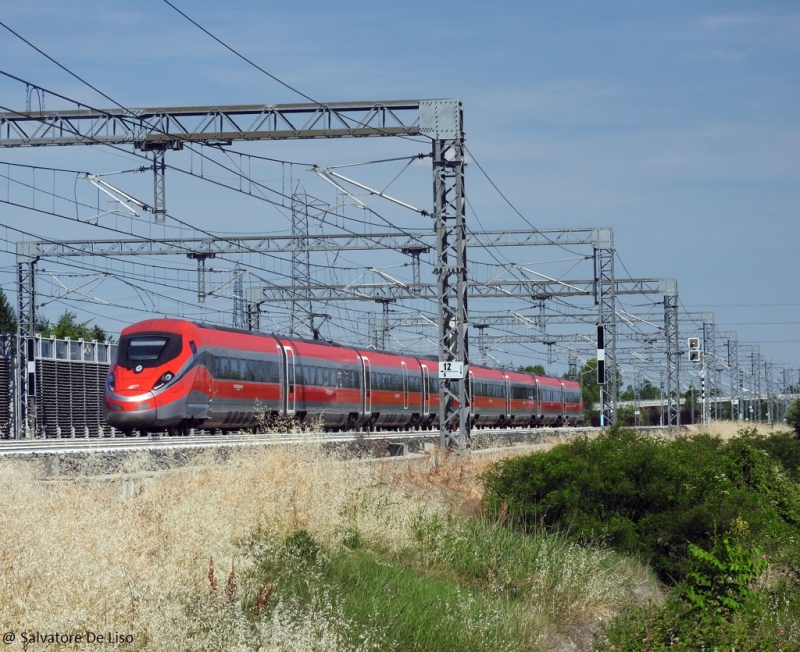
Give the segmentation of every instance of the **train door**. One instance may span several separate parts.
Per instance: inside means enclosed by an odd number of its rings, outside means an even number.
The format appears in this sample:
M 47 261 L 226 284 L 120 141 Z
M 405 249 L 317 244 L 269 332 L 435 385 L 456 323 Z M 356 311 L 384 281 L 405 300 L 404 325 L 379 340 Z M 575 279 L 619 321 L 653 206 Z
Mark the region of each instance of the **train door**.
M 560 393 L 561 399 L 561 418 L 562 422 L 566 423 L 566 416 L 567 412 L 566 407 L 566 392 L 565 387 L 563 381 L 560 381 L 560 385 L 561 389 Z
M 281 413 L 285 415 L 286 407 L 286 365 L 286 355 L 284 351 L 284 347 L 280 344 L 276 344 L 276 348 L 278 352 L 279 358 L 278 366 L 279 366 L 278 380 L 279 394 L 279 403 L 278 408 Z
M 422 412 L 423 416 L 428 416 L 430 412 L 430 398 L 429 375 L 429 370 L 426 364 L 421 364 L 422 372 Z
M 468 374 L 469 384 L 469 388 L 470 404 L 469 411 L 470 415 L 474 415 L 475 407 L 474 381 L 474 375 L 472 371 L 469 371 Z
M 365 416 L 371 415 L 371 368 L 369 359 L 365 356 L 361 356 L 363 377 L 363 385 L 364 389 L 363 398 L 363 411 Z
M 408 372 L 406 363 L 403 361 L 401 361 L 403 381 L 403 403 L 404 409 L 408 409 L 409 402 L 408 395 Z
M 296 406 L 295 364 L 295 355 L 291 346 L 280 346 L 284 365 L 284 369 L 283 386 L 285 390 L 283 393 L 283 403 L 282 407 L 285 415 L 289 416 L 295 414 Z
M 540 423 L 541 423 L 543 416 L 542 412 L 541 399 L 541 390 L 540 383 L 537 377 L 535 380 L 535 413 Z
M 507 375 L 503 374 L 504 378 L 505 402 L 505 409 L 507 418 L 511 416 L 511 402 L 510 381 Z

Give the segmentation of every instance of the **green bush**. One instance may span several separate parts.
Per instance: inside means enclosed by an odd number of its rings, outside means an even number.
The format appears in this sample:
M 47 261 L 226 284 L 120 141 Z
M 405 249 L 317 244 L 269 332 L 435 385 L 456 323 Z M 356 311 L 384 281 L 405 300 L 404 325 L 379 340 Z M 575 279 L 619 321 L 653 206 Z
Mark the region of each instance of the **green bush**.
M 585 543 L 602 543 L 645 558 L 664 581 L 674 585 L 686 576 L 690 544 L 707 550 L 740 519 L 747 523 L 749 541 L 760 541 L 770 553 L 796 554 L 787 542 L 800 536 L 800 493 L 798 485 L 787 480 L 776 463 L 747 436 L 726 443 L 707 435 L 671 440 L 640 435 L 630 430 L 614 428 L 594 439 L 582 438 L 542 453 L 505 460 L 493 466 L 483 475 L 489 511 L 496 515 L 507 514 L 511 524 L 529 530 L 540 527 L 565 533 Z
M 794 430 L 796 434 L 800 437 L 800 399 L 795 399 L 789 406 L 786 413 L 786 421 Z
M 753 446 L 765 451 L 774 459 L 780 462 L 783 468 L 794 482 L 800 482 L 800 437 L 790 432 L 780 432 L 767 436 L 759 435 L 756 429 L 739 431 L 741 435 L 751 439 Z
M 629 610 L 615 618 L 595 637 L 594 652 L 694 652 L 705 650 L 748 652 L 783 652 L 800 649 L 800 631 L 797 624 L 796 610 L 800 608 L 796 595 L 788 607 L 779 593 L 761 591 L 757 598 L 749 600 L 742 611 L 735 614 L 730 620 L 709 622 L 690 612 L 684 602 L 670 599 L 663 609 L 652 606 Z
M 709 552 L 690 544 L 689 551 L 692 558 L 689 565 L 689 571 L 680 592 L 691 606 L 691 612 L 699 616 L 701 620 L 711 625 L 722 624 L 731 620 L 734 615 L 741 610 L 746 601 L 758 595 L 751 587 L 768 565 L 759 548 L 746 548 L 736 541 L 732 542 L 726 537 Z
M 757 592 L 753 587 L 767 565 L 759 550 L 725 538 L 709 552 L 690 545 L 692 559 L 687 577 L 672 593 L 663 608 L 649 607 L 633 609 L 616 617 L 595 636 L 595 652 L 639 652 L 717 650 L 730 650 L 767 652 L 798 649 L 800 645 L 800 630 L 796 615 L 800 609 L 800 589 L 796 578 L 782 581 L 774 586 Z

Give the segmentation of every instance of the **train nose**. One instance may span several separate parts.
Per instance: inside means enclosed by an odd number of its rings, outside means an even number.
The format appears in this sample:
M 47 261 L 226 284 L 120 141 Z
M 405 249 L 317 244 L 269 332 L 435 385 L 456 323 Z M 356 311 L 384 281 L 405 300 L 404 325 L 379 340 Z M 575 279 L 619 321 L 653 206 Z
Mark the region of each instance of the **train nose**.
M 127 397 L 115 393 L 108 396 L 105 402 L 105 414 L 107 423 L 114 427 L 127 430 L 132 429 L 144 429 L 153 425 L 156 420 L 157 412 L 155 398 L 151 391 L 144 394 L 139 394 L 134 397 Z

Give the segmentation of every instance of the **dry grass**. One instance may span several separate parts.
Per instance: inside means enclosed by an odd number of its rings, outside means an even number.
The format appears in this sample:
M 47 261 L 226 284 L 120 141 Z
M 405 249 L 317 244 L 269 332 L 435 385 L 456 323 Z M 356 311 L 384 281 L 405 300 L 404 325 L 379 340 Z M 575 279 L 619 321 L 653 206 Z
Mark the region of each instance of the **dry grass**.
M 440 448 L 431 456 L 423 456 L 397 462 L 393 460 L 380 463 L 380 469 L 386 481 L 408 493 L 436 503 L 448 511 L 455 511 L 467 516 L 473 516 L 480 513 L 484 492 L 479 476 L 492 464 L 503 459 L 547 450 L 557 443 L 555 439 L 549 443 L 477 450 L 468 455 L 450 454 L 442 456 Z
M 697 424 L 685 427 L 688 433 L 706 433 L 727 440 L 736 437 L 740 430 L 751 430 L 755 429 L 759 434 L 766 436 L 782 431 L 787 431 L 791 428 L 785 424 L 776 424 L 773 428 L 769 424 L 750 422 L 727 421 L 711 421 L 708 425 Z
M 242 451 L 224 464 L 209 463 L 141 481 L 133 492 L 129 480 L 116 482 L 41 477 L 32 465 L 17 461 L 1 463 L 0 474 L 0 626 L 8 631 L 73 632 L 89 631 L 133 633 L 142 649 L 174 650 L 185 615 L 183 609 L 189 599 L 206 591 L 209 557 L 224 571 L 239 563 L 236 541 L 260 524 L 281 537 L 301 527 L 331 545 L 343 531 L 343 522 L 360 530 L 366 537 L 397 537 L 394 545 L 403 545 L 404 525 L 415 506 L 422 508 L 422 499 L 391 497 L 391 489 L 378 481 L 376 468 L 363 462 L 335 462 L 314 448 L 275 449 Z
M 3 461 L 0 470 L 0 629 L 17 632 L 116 632 L 135 635 L 135 644 L 119 646 L 129 650 L 167 650 L 198 649 L 186 643 L 189 630 L 207 632 L 203 649 L 349 650 L 337 637 L 346 626 L 332 623 L 338 614 L 335 597 L 320 594 L 313 605 L 283 604 L 255 629 L 241 613 L 196 601 L 209 593 L 209 558 L 213 558 L 220 588 L 232 568 L 242 577 L 247 568 L 238 542 L 257 526 L 274 534 L 276 542 L 297 529 L 304 529 L 333 550 L 351 532 L 387 551 L 412 547 L 420 516 L 448 518 L 454 514 L 477 514 L 483 495 L 476 475 L 501 456 L 519 454 L 521 449 L 490 451 L 464 458 L 426 458 L 379 463 L 334 460 L 312 446 L 242 450 L 222 464 L 210 457 L 202 464 L 151 477 L 144 474 L 132 489 L 130 480 L 44 478 L 35 466 L 21 461 Z M 599 577 L 588 555 L 573 569 L 584 576 L 571 592 L 578 595 L 589 587 L 599 599 L 569 606 L 594 622 L 634 588 L 609 574 Z M 124 471 L 135 476 L 138 469 L 134 460 Z M 23 649 L 19 640 L 6 649 Z M 632 575 L 630 566 L 617 572 Z M 650 581 L 642 575 L 635 583 Z

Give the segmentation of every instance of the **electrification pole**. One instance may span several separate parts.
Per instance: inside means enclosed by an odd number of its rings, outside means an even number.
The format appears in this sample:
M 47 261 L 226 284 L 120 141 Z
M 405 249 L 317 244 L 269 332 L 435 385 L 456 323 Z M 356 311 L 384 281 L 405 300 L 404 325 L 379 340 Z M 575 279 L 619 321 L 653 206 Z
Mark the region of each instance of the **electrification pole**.
M 434 209 L 433 214 L 437 245 L 435 270 L 438 277 L 439 380 L 439 404 L 440 446 L 467 451 L 471 445 L 471 390 L 469 380 L 468 322 L 467 299 L 468 294 L 464 180 L 464 150 L 463 113 L 460 102 L 453 100 L 420 104 L 422 132 L 433 139 Z

